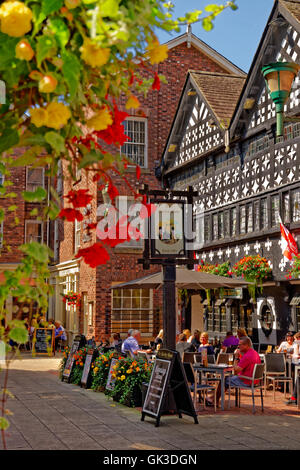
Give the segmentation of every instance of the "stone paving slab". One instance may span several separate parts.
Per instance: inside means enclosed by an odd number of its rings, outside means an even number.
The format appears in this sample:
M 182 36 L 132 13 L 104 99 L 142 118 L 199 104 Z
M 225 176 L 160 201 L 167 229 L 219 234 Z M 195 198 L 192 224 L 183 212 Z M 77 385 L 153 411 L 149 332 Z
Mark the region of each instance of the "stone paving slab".
M 300 449 L 300 418 L 298 410 L 294 408 L 289 409 L 283 407 L 280 397 L 272 405 L 272 394 L 266 398 L 266 410 L 264 414 L 257 408 L 257 413 L 253 416 L 251 406 L 251 397 L 243 396 L 241 409 L 232 408 L 224 411 L 218 410 L 216 414 L 210 409 L 199 413 L 199 425 L 195 425 L 192 418 L 185 416 L 180 420 L 175 416 L 162 416 L 160 428 L 154 428 L 155 421 L 148 417 L 142 423 L 140 410 L 127 408 L 109 399 L 103 394 L 61 382 L 58 377 L 57 370 L 60 358 L 31 358 L 27 356 L 24 360 L 13 363 L 9 378 L 9 390 L 15 395 L 15 399 L 9 399 L 8 408 L 15 414 L 10 417 L 11 426 L 7 436 L 8 449 L 45 449 L 58 450 L 62 449 L 127 450 L 207 450 Z

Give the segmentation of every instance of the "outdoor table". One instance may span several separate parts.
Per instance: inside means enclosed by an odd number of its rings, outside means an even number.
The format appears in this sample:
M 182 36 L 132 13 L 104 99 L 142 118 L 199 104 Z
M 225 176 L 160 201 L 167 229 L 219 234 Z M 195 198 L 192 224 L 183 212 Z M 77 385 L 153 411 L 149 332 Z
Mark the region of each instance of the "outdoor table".
M 216 373 L 220 374 L 221 378 L 220 384 L 221 388 L 221 409 L 224 410 L 225 390 L 225 375 L 231 375 L 233 368 L 234 367 L 226 364 L 211 364 L 206 367 L 206 366 L 199 365 L 195 364 L 193 366 L 195 371 L 199 373 L 203 372 L 207 372 Z

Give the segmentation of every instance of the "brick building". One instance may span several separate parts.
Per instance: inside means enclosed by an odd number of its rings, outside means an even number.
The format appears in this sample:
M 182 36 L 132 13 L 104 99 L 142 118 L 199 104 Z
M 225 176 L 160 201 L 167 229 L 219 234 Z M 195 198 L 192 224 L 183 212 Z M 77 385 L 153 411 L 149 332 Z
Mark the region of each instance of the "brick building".
M 55 221 L 52 230 L 54 237 L 55 264 L 51 268 L 51 281 L 55 292 L 49 303 L 49 316 L 62 320 L 69 332 L 69 340 L 76 333 L 80 331 L 89 337 L 94 335 L 98 339 L 110 336 L 112 332 L 120 331 L 124 337 L 129 327 L 140 328 L 145 341 L 156 335 L 161 323 L 161 303 L 160 294 L 145 290 L 111 291 L 110 287 L 114 284 L 127 281 L 143 275 L 142 267 L 136 263 L 142 252 L 142 243 L 133 241 L 116 246 L 108 264 L 93 269 L 74 257 L 79 247 L 85 248 L 96 241 L 96 234 L 90 235 L 86 229 L 86 222 L 77 223 Z M 246 76 L 241 70 L 194 35 L 190 31 L 168 42 L 169 56 L 163 63 L 152 67 L 156 72 L 165 76 L 168 83 L 161 85 L 160 91 L 150 91 L 146 99 L 140 96 L 141 108 L 136 112 L 132 111 L 124 123 L 126 132 L 132 139 L 120 150 L 141 166 L 141 179 L 137 182 L 134 167 L 128 169 L 127 178 L 136 190 L 140 184 L 146 183 L 152 188 L 158 187 L 158 182 L 155 176 L 155 169 L 158 165 L 169 131 L 188 69 L 195 67 L 199 70 Z M 96 186 L 82 170 L 76 182 L 59 181 L 58 193 L 65 194 L 72 188 L 88 188 L 95 198 L 88 207 L 88 219 L 92 222 L 97 221 L 97 207 L 102 201 L 102 193 L 98 194 Z M 81 308 L 74 311 L 73 307 L 66 307 L 61 300 L 61 293 L 71 290 L 82 294 Z M 120 193 L 119 204 L 123 195 L 130 196 L 130 192 L 122 180 L 113 179 Z M 124 108 L 121 100 L 119 108 Z
M 38 216 L 42 216 L 43 203 L 25 202 L 22 196 L 22 191 L 35 191 L 39 186 L 48 191 L 48 177 L 46 177 L 44 168 L 12 167 L 9 179 L 13 183 L 9 188 L 9 192 L 14 193 L 16 197 L 12 198 L 1 198 L 0 192 L 0 209 L 5 210 L 5 218 L 4 222 L 0 223 L 0 283 L 4 271 L 8 271 L 16 269 L 21 260 L 23 253 L 17 248 L 22 244 L 32 241 L 43 242 L 49 244 L 50 236 L 50 223 L 38 220 Z M 18 314 L 20 318 L 27 318 L 30 307 L 25 303 L 20 304 L 17 298 L 8 297 L 6 301 L 7 321 Z M 0 173 L 0 188 L 5 186 L 5 176 Z M 32 314 L 36 314 L 36 306 L 33 306 Z M 18 205 L 16 211 L 12 210 L 14 204 Z M 15 155 L 21 155 L 21 149 Z

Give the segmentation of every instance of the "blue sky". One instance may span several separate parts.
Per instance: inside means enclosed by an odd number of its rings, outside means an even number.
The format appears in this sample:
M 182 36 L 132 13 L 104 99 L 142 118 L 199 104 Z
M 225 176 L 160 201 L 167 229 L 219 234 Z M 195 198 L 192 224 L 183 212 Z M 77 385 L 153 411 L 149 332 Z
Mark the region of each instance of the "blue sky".
M 274 0 L 235 0 L 239 10 L 234 11 L 230 9 L 224 11 L 215 19 L 215 27 L 211 32 L 204 31 L 200 23 L 192 25 L 192 32 L 205 42 L 245 71 L 248 71 L 254 55 L 265 27 L 274 2 Z M 221 4 L 223 0 L 173 0 L 176 16 L 183 16 L 186 11 L 201 10 L 208 4 L 213 3 Z M 178 33 L 159 32 L 158 35 L 160 42 L 165 42 L 178 35 Z M 185 32 L 186 28 L 183 28 L 181 33 Z

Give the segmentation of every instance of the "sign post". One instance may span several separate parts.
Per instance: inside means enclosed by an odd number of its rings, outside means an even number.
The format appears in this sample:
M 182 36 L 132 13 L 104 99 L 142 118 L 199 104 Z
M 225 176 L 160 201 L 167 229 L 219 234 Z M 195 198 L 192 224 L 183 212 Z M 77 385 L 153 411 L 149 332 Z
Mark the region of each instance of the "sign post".
M 197 195 L 191 186 L 185 191 L 149 190 L 148 185 L 144 185 L 144 189 L 140 190 L 140 194 L 145 195 L 148 203 L 156 209 L 150 215 L 147 228 L 145 234 L 143 258 L 138 260 L 138 263 L 143 264 L 143 269 L 149 269 L 150 264 L 157 264 L 162 266 L 164 283 L 163 290 L 163 328 L 164 332 L 163 343 L 165 349 L 175 350 L 176 340 L 176 318 L 177 313 L 176 302 L 176 265 L 187 265 L 188 269 L 192 269 L 194 265 L 198 263 L 194 258 L 194 252 L 191 247 L 194 240 L 193 225 L 193 197 Z
M 84 367 L 81 380 L 81 387 L 87 388 L 91 388 L 90 387 L 92 379 L 91 372 L 91 367 L 92 363 L 96 358 L 99 354 L 98 350 L 91 348 L 87 350 L 87 352 L 85 360 Z

